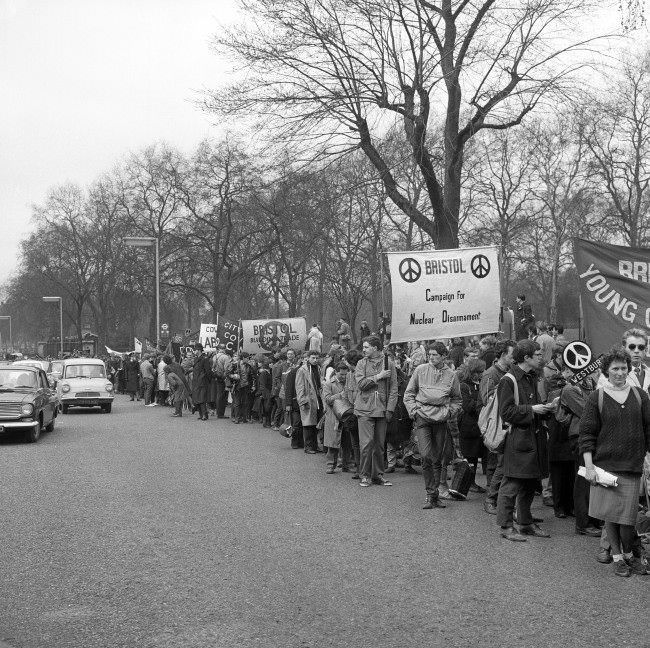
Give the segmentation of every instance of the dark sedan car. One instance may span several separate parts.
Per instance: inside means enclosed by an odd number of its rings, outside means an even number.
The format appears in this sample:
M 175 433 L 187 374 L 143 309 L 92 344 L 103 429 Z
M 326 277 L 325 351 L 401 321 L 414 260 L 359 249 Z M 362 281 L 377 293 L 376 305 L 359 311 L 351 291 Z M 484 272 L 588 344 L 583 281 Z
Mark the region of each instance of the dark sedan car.
M 11 366 L 0 366 L 0 433 L 6 433 L 14 431 L 24 431 L 26 441 L 32 443 L 38 440 L 42 430 L 53 431 L 58 409 L 58 398 L 55 391 L 51 388 L 44 372 L 39 367 L 21 366 Z

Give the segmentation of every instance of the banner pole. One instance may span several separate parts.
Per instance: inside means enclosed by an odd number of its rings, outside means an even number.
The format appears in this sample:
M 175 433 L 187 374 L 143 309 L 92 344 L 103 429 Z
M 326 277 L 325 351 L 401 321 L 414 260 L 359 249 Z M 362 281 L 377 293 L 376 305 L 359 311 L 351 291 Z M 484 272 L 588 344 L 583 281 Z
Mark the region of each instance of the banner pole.
M 579 330 L 578 335 L 579 340 L 584 341 L 585 338 L 583 329 L 584 315 L 583 311 L 582 298 L 579 294 L 579 305 L 578 326 Z
M 380 244 L 380 252 L 379 256 L 380 266 L 381 297 L 382 314 L 381 318 L 380 327 L 380 331 L 384 330 L 385 323 L 387 315 L 386 312 L 385 289 L 385 277 L 384 272 L 383 259 L 385 252 L 381 248 L 381 242 Z M 381 337 L 383 344 L 383 334 Z

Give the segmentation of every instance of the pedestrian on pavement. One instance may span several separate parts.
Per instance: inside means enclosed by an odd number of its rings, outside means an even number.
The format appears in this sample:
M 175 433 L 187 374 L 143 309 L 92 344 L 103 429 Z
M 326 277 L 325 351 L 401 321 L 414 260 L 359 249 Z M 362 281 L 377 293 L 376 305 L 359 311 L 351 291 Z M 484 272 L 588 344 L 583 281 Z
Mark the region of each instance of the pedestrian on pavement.
M 296 372 L 295 385 L 296 399 L 300 409 L 300 414 L 303 431 L 305 453 L 314 454 L 318 451 L 317 436 L 317 425 L 324 414 L 324 410 L 321 395 L 321 380 L 319 364 L 319 353 L 310 350 L 306 355 L 306 360 Z
M 143 383 L 144 391 L 144 406 L 155 406 L 156 404 L 153 400 L 154 385 L 155 379 L 155 370 L 151 360 L 153 356 L 146 354 L 140 364 L 140 372 Z
M 352 405 L 345 398 L 345 385 L 349 369 L 345 362 L 338 362 L 335 373 L 331 380 L 323 383 L 322 390 L 325 409 L 324 434 L 324 445 L 327 449 L 326 461 L 327 469 L 326 474 L 334 474 L 340 455 L 342 472 L 349 472 L 349 465 L 353 460 L 351 453 L 351 445 L 342 443 L 348 439 L 343 439 L 340 419 L 335 408 L 346 409 L 352 409 Z
M 159 405 L 165 405 L 169 394 L 169 387 L 167 375 L 164 370 L 167 365 L 164 360 L 164 356 L 160 356 L 159 363 L 158 361 L 156 376 L 157 374 L 157 401 Z
M 513 361 L 513 352 L 516 345 L 513 340 L 502 340 L 495 345 L 495 360 L 492 366 L 487 368 L 482 377 L 479 389 L 481 400 L 481 407 L 485 406 L 494 394 L 500 381 L 510 368 Z M 496 515 L 497 511 L 496 507 L 498 494 L 503 475 L 503 447 L 489 453 L 487 462 L 487 481 L 488 487 L 484 507 L 485 512 L 492 515 Z
M 404 403 L 414 424 L 414 433 L 417 438 L 421 456 L 426 495 L 424 509 L 445 508 L 439 497 L 439 490 L 445 450 L 452 450 L 447 447 L 449 435 L 448 421 L 460 412 L 462 405 L 462 400 L 458 375 L 445 364 L 448 348 L 441 342 L 433 342 L 427 349 L 428 363 L 417 366 L 404 393 Z
M 358 420 L 360 451 L 360 486 L 367 487 L 373 483 L 384 486 L 392 486 L 392 483 L 384 478 L 384 450 L 387 424 L 392 418 L 396 407 L 398 390 L 396 369 L 393 361 L 382 353 L 382 343 L 378 336 L 370 336 L 364 339 L 362 347 L 364 356 L 358 363 L 355 370 L 357 393 L 354 405 L 354 412 Z
M 560 393 L 560 403 L 555 415 L 561 425 L 565 426 L 574 461 L 573 488 L 573 511 L 575 518 L 575 534 L 595 537 L 600 537 L 599 520 L 588 515 L 589 507 L 589 483 L 581 476 L 577 474 L 578 466 L 584 466 L 584 460 L 582 455 L 579 451 L 579 428 L 586 400 L 589 395 L 594 389 L 594 382 L 588 377 L 577 384 L 567 383 Z M 573 371 L 565 367 L 564 373 L 566 380 L 573 375 Z M 607 550 L 607 562 L 612 562 Z
M 207 403 L 208 393 L 211 377 L 211 367 L 210 362 L 203 350 L 203 345 L 197 342 L 194 347 L 194 361 L 192 369 L 192 399 L 195 407 L 198 411 L 199 415 L 199 420 L 208 421 Z
M 302 357 L 298 358 L 292 349 L 291 353 L 287 352 L 287 361 L 283 369 L 282 378 L 282 397 L 286 421 L 291 424 L 291 449 L 297 449 L 304 448 L 305 453 L 308 453 L 309 448 L 305 447 L 300 410 L 296 395 L 296 375 L 299 368 L 301 367 Z
M 337 322 L 338 327 L 337 331 L 338 341 L 342 348 L 346 351 L 350 349 L 351 341 L 351 331 L 350 326 L 342 317 Z
M 614 573 L 618 576 L 628 577 L 633 573 L 644 575 L 650 573 L 646 564 L 633 553 L 640 486 L 645 452 L 650 452 L 650 398 L 641 388 L 628 384 L 627 379 L 632 367 L 630 354 L 625 350 L 613 348 L 603 357 L 601 371 L 608 381 L 587 398 L 580 424 L 580 450 L 583 455 L 586 473 L 585 477 L 591 484 L 589 510 L 589 515 L 604 521 L 614 563 Z M 618 484 L 615 488 L 604 488 L 599 486 L 595 466 L 616 475 Z
M 322 351 L 323 335 L 316 323 L 314 323 L 308 334 L 308 351 L 316 351 L 320 354 Z
M 360 467 L 360 453 L 358 421 L 356 416 L 353 411 L 342 418 L 342 442 L 345 446 L 348 442 L 344 437 L 349 437 L 349 444 L 352 449 L 352 453 L 355 469 L 351 479 L 360 479 L 359 471 Z M 344 362 L 346 363 L 349 369 L 346 379 L 345 387 L 344 391 L 346 400 L 353 405 L 356 401 L 358 391 L 355 374 L 357 364 L 362 359 L 363 355 L 360 351 L 353 349 L 345 354 Z
M 217 352 L 214 357 L 212 366 L 215 383 L 216 393 L 216 410 L 217 418 L 221 419 L 225 418 L 225 412 L 228 401 L 226 387 L 226 374 L 232 358 L 232 352 L 228 353 L 224 344 L 218 344 Z
M 486 464 L 486 451 L 478 424 L 478 418 L 481 407 L 480 384 L 485 368 L 485 362 L 478 358 L 470 360 L 459 369 L 457 373 L 460 383 L 460 388 L 462 399 L 462 410 L 458 422 L 460 451 L 472 468 L 474 479 L 470 489 L 474 493 L 484 493 L 487 491 L 476 483 L 476 476 L 479 458 L 484 468 Z
M 367 322 L 365 319 L 361 321 L 360 326 L 360 335 L 359 339 L 363 340 L 365 338 L 371 335 L 371 332 Z
M 526 301 L 526 296 L 523 294 L 519 294 L 516 299 L 517 306 L 515 316 L 515 333 L 517 341 L 528 339 L 531 325 L 535 324 L 535 318 L 532 312 L 532 307 Z
M 166 355 L 162 358 L 165 364 L 164 371 L 167 377 L 172 399 L 172 404 L 174 408 L 174 413 L 170 416 L 177 417 L 182 417 L 182 410 L 185 403 L 190 397 L 190 389 L 183 370 L 180 364 L 175 361 L 172 356 Z
M 260 420 L 264 428 L 271 428 L 271 423 L 270 417 L 271 413 L 271 401 L 272 381 L 271 372 L 269 368 L 269 361 L 265 356 L 260 359 L 256 392 L 256 398 L 259 399 L 259 412 Z
M 128 361 L 125 364 L 125 392 L 130 395 L 130 400 L 133 401 L 138 394 L 140 375 L 140 367 L 138 362 L 136 359 L 134 354 L 131 354 Z M 140 400 L 139 395 L 137 400 Z
M 500 415 L 504 423 L 510 424 L 504 447 L 504 474 L 500 487 L 497 502 L 497 523 L 502 537 L 512 541 L 521 542 L 526 541 L 526 536 L 551 537 L 544 531 L 534 522 L 531 507 L 539 480 L 548 476 L 548 460 L 546 454 L 546 433 L 542 426 L 542 419 L 555 410 L 555 404 L 545 404 L 540 401 L 538 390 L 538 373 L 542 360 L 542 351 L 536 342 L 529 340 L 518 341 L 513 353 L 513 364 L 507 376 L 502 378 L 497 388 Z M 515 529 L 513 515 L 516 502 L 519 530 Z M 515 398 L 515 385 L 512 378 L 516 381 L 517 400 Z

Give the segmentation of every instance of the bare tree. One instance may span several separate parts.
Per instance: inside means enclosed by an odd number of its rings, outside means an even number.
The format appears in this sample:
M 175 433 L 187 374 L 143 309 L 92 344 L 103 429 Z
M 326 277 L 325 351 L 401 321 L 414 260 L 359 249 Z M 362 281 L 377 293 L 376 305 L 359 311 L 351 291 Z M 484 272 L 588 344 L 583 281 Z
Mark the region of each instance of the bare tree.
M 592 158 L 592 168 L 602 183 L 604 199 L 607 203 L 607 220 L 611 228 L 630 246 L 645 246 L 650 242 L 650 218 L 648 214 L 650 207 L 650 52 L 646 51 L 640 56 L 626 60 L 618 71 L 607 75 L 613 89 L 605 95 L 597 95 L 591 98 L 584 120 L 587 125 L 586 140 Z
M 238 117 L 247 112 L 262 116 L 279 134 L 323 154 L 335 154 L 359 146 L 376 169 L 390 199 L 440 248 L 458 247 L 461 188 L 466 144 L 482 129 L 504 130 L 518 124 L 549 93 L 565 91 L 577 82 L 572 73 L 581 67 L 578 51 L 587 47 L 574 22 L 591 11 L 592 3 L 581 0 L 538 0 L 501 6 L 494 0 L 291 0 L 241 0 L 245 23 L 215 39 L 219 52 L 233 56 L 246 70 L 245 80 L 226 89 L 215 90 L 206 98 L 206 109 Z M 406 193 L 377 143 L 394 123 L 400 123 L 402 136 L 421 175 L 428 198 L 428 210 L 421 209 Z M 437 170 L 431 146 L 438 143 L 443 152 L 442 171 Z M 433 119 L 440 105 L 443 129 L 437 130 Z

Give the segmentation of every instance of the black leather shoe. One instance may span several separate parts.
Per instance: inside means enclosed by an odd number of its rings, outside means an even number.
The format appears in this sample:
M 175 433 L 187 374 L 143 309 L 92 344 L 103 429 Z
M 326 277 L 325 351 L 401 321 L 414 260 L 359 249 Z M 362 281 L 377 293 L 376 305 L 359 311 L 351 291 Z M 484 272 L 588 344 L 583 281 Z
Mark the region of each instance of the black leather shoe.
M 531 516 L 531 517 L 533 524 L 538 524 L 543 522 L 545 521 L 541 518 L 535 516 Z M 513 515 L 513 522 L 518 523 L 517 515 L 515 512 Z
M 385 473 L 393 473 L 395 472 L 395 468 L 391 466 L 391 467 L 386 468 Z
M 580 528 L 576 527 L 574 532 L 578 535 L 583 535 L 593 537 L 601 537 L 601 531 L 594 527 L 590 527 Z
M 525 542 L 528 540 L 513 527 L 501 528 L 501 536 L 506 539 L 510 541 L 517 542 Z
M 434 508 L 433 497 L 429 495 L 427 495 L 425 502 L 425 503 L 422 508 L 426 510 Z
M 305 452 L 307 454 L 316 454 L 316 451 L 312 449 L 306 449 Z
M 596 559 L 599 563 L 606 564 L 610 564 L 613 560 L 612 555 L 608 549 L 601 548 L 597 554 Z
M 485 512 L 491 515 L 496 515 L 497 513 L 497 508 L 495 504 L 490 500 L 485 500 L 483 506 Z
M 527 526 L 521 526 L 519 530 L 522 535 L 526 535 L 531 536 L 543 538 L 549 538 L 551 537 L 549 533 L 543 530 L 535 524 Z
M 554 514 L 556 518 L 563 519 L 567 517 L 567 516 L 564 512 L 560 511 L 556 511 Z
M 414 475 L 420 474 L 410 465 L 406 465 L 404 468 L 405 475 L 406 474 L 416 474 Z

